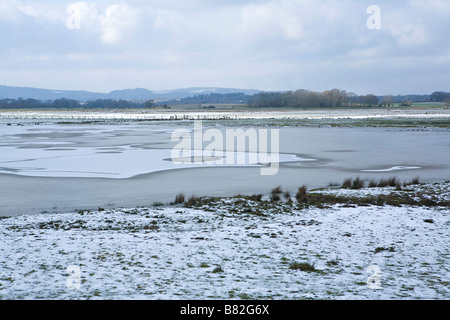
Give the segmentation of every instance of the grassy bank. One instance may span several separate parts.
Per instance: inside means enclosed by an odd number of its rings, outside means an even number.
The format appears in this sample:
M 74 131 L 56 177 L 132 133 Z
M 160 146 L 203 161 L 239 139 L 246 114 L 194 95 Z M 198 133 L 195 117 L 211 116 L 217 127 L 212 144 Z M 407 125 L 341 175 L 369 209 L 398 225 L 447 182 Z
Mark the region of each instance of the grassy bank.
M 417 177 L 409 182 L 400 182 L 395 176 L 389 179 L 373 180 L 369 181 L 367 188 L 365 182 L 358 178 L 345 180 L 341 187 L 310 190 L 305 186 L 300 186 L 295 194 L 291 194 L 291 190 L 285 190 L 280 186 L 273 188 L 267 197 L 261 194 L 251 195 L 239 195 L 229 198 L 198 196 L 193 195 L 187 198 L 183 194 L 179 194 L 171 205 L 182 205 L 187 208 L 195 208 L 208 211 L 214 211 L 219 208 L 226 208 L 230 211 L 236 213 L 262 215 L 280 212 L 286 213 L 295 210 L 301 210 L 312 207 L 321 208 L 328 208 L 333 205 L 350 206 L 414 206 L 450 208 L 449 192 L 450 182 L 439 184 L 421 184 Z
M 446 299 L 450 294 L 446 267 L 448 263 L 448 224 L 450 182 L 435 184 L 408 184 L 399 191 L 390 186 L 357 189 L 337 187 L 312 190 L 303 185 L 294 193 L 280 186 L 268 191 L 266 195 L 241 195 L 225 198 L 178 196 L 176 204 L 153 207 L 87 210 L 68 213 L 26 215 L 0 219 L 0 299 L 83 299 L 148 299 L 279 299 L 285 300 L 308 299 Z M 377 291 L 370 288 L 373 267 L 381 272 L 380 287 Z M 79 289 L 70 286 L 74 270 L 78 270 Z M 383 203 L 373 205 L 370 196 L 384 198 Z

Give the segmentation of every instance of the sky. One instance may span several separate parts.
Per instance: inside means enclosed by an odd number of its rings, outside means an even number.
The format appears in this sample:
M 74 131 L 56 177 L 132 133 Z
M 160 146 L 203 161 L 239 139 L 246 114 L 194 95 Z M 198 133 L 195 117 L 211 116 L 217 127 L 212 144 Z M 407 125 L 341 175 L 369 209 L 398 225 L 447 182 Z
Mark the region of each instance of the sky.
M 64 90 L 83 90 L 106 92 L 119 89 L 144 88 L 155 91 L 191 87 L 220 87 L 263 90 L 267 91 L 303 89 L 321 91 L 337 88 L 359 94 L 427 94 L 437 91 L 450 91 L 450 0 L 367 1 L 363 0 L 120 0 L 85 1 L 49 0 L 0 0 L 0 85 L 33 87 Z

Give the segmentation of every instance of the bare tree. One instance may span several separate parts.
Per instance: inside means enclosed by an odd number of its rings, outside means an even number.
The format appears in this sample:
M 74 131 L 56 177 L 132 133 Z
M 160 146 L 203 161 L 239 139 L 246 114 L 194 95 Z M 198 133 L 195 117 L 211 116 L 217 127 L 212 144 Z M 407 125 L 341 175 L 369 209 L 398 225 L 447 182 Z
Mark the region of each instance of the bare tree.
M 369 94 L 365 96 L 364 99 L 365 104 L 370 107 L 374 107 L 378 105 L 379 100 L 378 99 L 375 95 L 371 94 Z
M 393 95 L 389 94 L 389 95 L 384 96 L 382 101 L 382 105 L 385 106 L 391 107 L 392 106 L 394 102 L 394 98 Z
M 446 105 L 446 106 L 450 106 L 450 98 L 448 98 L 444 101 Z
M 349 92 L 348 94 L 347 92 L 347 100 L 349 103 L 351 108 L 352 106 L 353 108 L 353 105 L 356 101 L 357 97 L 357 94 L 353 92 Z

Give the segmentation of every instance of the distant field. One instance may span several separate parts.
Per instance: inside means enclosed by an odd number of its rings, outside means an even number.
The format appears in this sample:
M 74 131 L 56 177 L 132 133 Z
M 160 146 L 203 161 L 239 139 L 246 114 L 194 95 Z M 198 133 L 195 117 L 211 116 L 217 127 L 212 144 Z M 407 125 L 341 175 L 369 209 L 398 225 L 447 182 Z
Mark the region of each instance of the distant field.
M 132 112 L 158 112 L 191 111 L 208 111 L 212 112 L 217 111 L 245 111 L 266 112 L 275 111 L 279 112 L 284 110 L 289 111 L 317 111 L 356 110 L 390 110 L 394 109 L 409 110 L 442 109 L 450 110 L 450 106 L 443 103 L 431 102 L 415 102 L 410 106 L 400 106 L 399 102 L 390 107 L 366 107 L 360 106 L 333 108 L 309 108 L 305 107 L 299 108 L 251 108 L 246 104 L 221 104 L 215 103 L 197 104 L 163 105 L 152 108 L 126 109 L 111 109 L 107 108 L 89 109 L 81 109 L 83 108 L 71 109 L 67 108 L 53 109 L 36 108 L 28 109 L 23 108 L 19 109 L 4 109 L 0 108 L 0 116 L 3 111 L 7 112 L 36 111 L 38 110 L 43 111 L 53 111 L 58 110 L 66 112 L 75 111 L 83 111 L 87 112 L 94 111 L 109 111 Z
M 268 109 L 262 108 L 249 108 L 244 105 L 202 105 L 180 105 L 169 108 L 135 109 L 41 109 L 0 110 L 0 123 L 12 125 L 24 122 L 37 123 L 81 124 L 104 123 L 138 122 L 142 123 L 160 121 L 178 123 L 195 120 L 210 121 L 216 123 L 220 121 L 221 125 L 244 126 L 319 126 L 387 127 L 450 127 L 450 107 L 428 103 L 403 107 L 377 108 L 313 108 L 309 109 L 283 108 Z

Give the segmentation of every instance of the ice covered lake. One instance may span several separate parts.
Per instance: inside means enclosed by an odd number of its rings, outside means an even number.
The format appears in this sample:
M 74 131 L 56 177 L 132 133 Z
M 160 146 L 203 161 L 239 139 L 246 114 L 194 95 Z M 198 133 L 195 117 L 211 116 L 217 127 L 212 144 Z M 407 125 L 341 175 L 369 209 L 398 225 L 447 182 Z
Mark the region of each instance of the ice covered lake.
M 333 128 L 271 127 L 266 130 L 279 130 L 279 169 L 277 174 L 269 176 L 261 175 L 261 164 L 248 162 L 244 165 L 195 163 L 178 165 L 171 161 L 171 152 L 177 143 L 171 140 L 172 133 L 180 128 L 193 133 L 193 123 L 151 122 L 140 123 L 131 121 L 127 123 L 111 124 L 34 124 L 30 122 L 23 125 L 0 123 L 0 215 L 15 215 L 29 213 L 70 211 L 76 209 L 87 209 L 135 206 L 150 206 L 156 202 L 170 203 L 177 193 L 217 196 L 230 196 L 238 194 L 268 194 L 273 187 L 280 185 L 293 191 L 305 183 L 311 188 L 342 182 L 347 177 L 377 178 L 395 176 L 402 180 L 409 180 L 416 177 L 425 182 L 450 181 L 450 130 L 442 128 Z M 204 129 L 213 128 L 225 133 L 229 127 L 204 124 Z M 250 150 L 242 150 L 247 158 Z

